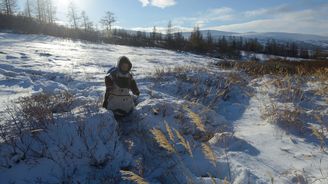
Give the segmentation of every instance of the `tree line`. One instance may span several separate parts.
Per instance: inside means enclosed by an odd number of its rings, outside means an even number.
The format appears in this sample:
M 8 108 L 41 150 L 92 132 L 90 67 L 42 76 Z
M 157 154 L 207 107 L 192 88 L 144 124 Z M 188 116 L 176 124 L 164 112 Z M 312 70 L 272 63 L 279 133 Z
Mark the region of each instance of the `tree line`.
M 285 57 L 298 57 L 308 59 L 322 57 L 323 54 L 320 48 L 312 51 L 304 47 L 299 46 L 296 42 L 279 42 L 273 39 L 268 40 L 261 43 L 257 38 L 250 38 L 246 39 L 242 37 L 228 36 L 213 37 L 210 31 L 204 34 L 197 25 L 190 34 L 187 34 L 177 30 L 172 25 L 171 21 L 169 21 L 165 34 L 158 32 L 155 26 L 151 33 L 147 32 L 137 31 L 134 35 L 125 30 L 121 30 L 113 29 L 113 36 L 119 40 L 129 45 L 142 46 L 159 47 L 173 50 L 193 52 L 200 54 L 204 54 L 216 57 L 225 58 L 240 58 L 240 51 L 244 51 L 275 55 Z
M 0 29 L 9 29 L 18 32 L 36 34 L 45 34 L 53 36 L 57 36 L 66 38 L 79 39 L 90 41 L 102 41 L 104 35 L 111 36 L 107 33 L 111 32 L 112 25 L 116 20 L 113 13 L 109 11 L 104 13 L 104 15 L 99 23 L 107 31 L 101 31 L 89 18 L 85 10 L 80 11 L 75 4 L 71 1 L 68 6 L 67 11 L 67 18 L 69 26 L 63 25 L 56 23 L 56 8 L 54 4 L 54 0 L 25 0 L 25 4 L 23 10 L 18 10 L 17 0 L 0 0 Z
M 157 47 L 180 51 L 184 51 L 224 58 L 240 58 L 240 51 L 245 51 L 291 57 L 312 58 L 319 57 L 320 49 L 311 52 L 307 49 L 300 47 L 297 43 L 291 42 L 282 43 L 272 39 L 262 43 L 256 39 L 247 39 L 240 37 L 229 36 L 213 37 L 209 30 L 206 35 L 201 32 L 199 27 L 195 26 L 192 32 L 188 35 L 176 29 L 169 20 L 165 33 L 160 32 L 154 25 L 152 32 L 136 31 L 132 31 L 121 29 L 113 28 L 113 25 L 116 21 L 115 15 L 109 11 L 105 12 L 99 23 L 102 27 L 98 28 L 97 24 L 91 21 L 85 11 L 80 11 L 73 2 L 68 3 L 67 16 L 69 22 L 69 26 L 60 25 L 56 23 L 56 8 L 52 0 L 26 0 L 23 12 L 18 10 L 16 0 L 0 0 L 0 29 L 8 29 L 23 33 L 44 34 L 67 38 L 78 39 L 96 42 L 100 42 L 125 45 L 138 46 Z

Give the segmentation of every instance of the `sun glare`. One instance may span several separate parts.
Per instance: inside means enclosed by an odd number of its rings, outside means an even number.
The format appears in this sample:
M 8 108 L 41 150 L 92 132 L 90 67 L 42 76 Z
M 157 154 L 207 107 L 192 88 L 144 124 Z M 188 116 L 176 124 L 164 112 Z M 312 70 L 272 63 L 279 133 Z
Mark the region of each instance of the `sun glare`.
M 72 0 L 54 0 L 54 1 L 58 8 L 59 7 L 69 7 L 67 6 L 71 3 L 69 2 L 72 2 L 77 5 L 82 3 L 80 2 L 82 1 Z
M 56 0 L 54 1 L 56 5 L 60 7 L 65 6 L 67 6 L 69 2 L 68 0 Z

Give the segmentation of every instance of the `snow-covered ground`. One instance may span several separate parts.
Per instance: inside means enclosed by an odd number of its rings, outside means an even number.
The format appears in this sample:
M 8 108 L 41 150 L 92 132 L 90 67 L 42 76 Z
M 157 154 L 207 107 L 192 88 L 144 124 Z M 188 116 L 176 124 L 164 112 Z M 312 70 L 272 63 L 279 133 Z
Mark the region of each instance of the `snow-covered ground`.
M 119 170 L 129 170 L 151 183 L 186 183 L 190 181 L 197 183 L 207 183 L 229 181 L 236 184 L 253 183 L 328 183 L 328 154 L 320 149 L 320 145 L 313 137 L 290 133 L 269 122 L 264 115 L 264 106 L 269 104 L 273 100 L 274 86 L 268 86 L 270 77 L 254 78 L 237 71 L 219 69 L 213 63 L 219 61 L 212 58 L 160 49 L 131 47 L 114 45 L 86 43 L 39 35 L 24 35 L 0 33 L 0 123 L 5 125 L 6 107 L 19 97 L 46 92 L 54 93 L 65 90 L 73 94 L 76 100 L 68 115 L 57 114 L 55 121 L 44 131 L 24 135 L 23 140 L 15 144 L 21 150 L 15 150 L 5 142 L 0 145 L 0 183 L 57 183 L 61 182 L 74 183 L 112 183 L 125 182 L 121 179 L 128 173 Z M 107 70 L 115 65 L 118 58 L 123 55 L 128 56 L 133 63 L 133 72 L 141 91 L 136 109 L 130 117 L 117 122 L 111 113 L 97 106 L 87 107 L 87 104 L 101 100 L 105 90 L 104 77 Z M 328 121 L 324 113 L 328 114 L 327 96 L 323 96 L 327 98 L 313 98 L 311 103 L 321 107 L 320 111 L 307 103 L 307 114 L 317 111 L 322 113 L 323 121 Z M 316 83 L 304 84 L 304 94 L 311 93 Z

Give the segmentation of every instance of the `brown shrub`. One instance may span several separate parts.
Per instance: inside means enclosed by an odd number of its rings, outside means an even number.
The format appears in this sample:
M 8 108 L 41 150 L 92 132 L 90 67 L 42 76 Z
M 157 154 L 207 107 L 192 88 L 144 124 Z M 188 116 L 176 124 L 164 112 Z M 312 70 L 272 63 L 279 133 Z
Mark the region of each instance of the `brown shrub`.
M 245 71 L 247 73 L 253 76 L 265 75 L 267 74 L 284 75 L 288 74 L 307 75 L 313 75 L 315 74 L 321 76 L 323 75 L 325 79 L 328 75 L 328 62 L 326 61 L 319 60 L 295 61 L 291 61 L 279 59 L 273 59 L 265 62 L 255 61 L 244 62 L 228 61 L 218 62 L 217 65 L 222 68 L 234 68 Z
M 45 128 L 48 123 L 53 123 L 54 119 L 54 113 L 62 113 L 69 112 L 74 101 L 74 96 L 66 90 L 62 92 L 52 94 L 48 93 L 41 93 L 34 95 L 26 97 L 20 97 L 17 101 L 7 108 L 6 113 L 7 120 L 7 124 L 16 124 L 16 128 L 19 123 L 21 129 L 28 129 L 32 130 Z

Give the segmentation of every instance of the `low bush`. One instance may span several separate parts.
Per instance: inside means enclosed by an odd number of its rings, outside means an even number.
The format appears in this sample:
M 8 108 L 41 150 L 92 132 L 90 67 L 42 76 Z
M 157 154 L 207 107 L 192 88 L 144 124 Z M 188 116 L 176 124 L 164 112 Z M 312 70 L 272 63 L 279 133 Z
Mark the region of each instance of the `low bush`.
M 288 75 L 286 74 L 295 75 L 293 74 L 300 75 L 307 75 L 305 76 L 313 75 L 320 76 L 327 79 L 328 73 L 328 61 L 322 60 L 317 60 L 295 61 L 291 61 L 279 59 L 273 59 L 265 62 L 259 61 L 239 62 L 241 61 L 219 61 L 216 65 L 222 68 L 230 69 L 233 68 L 244 71 L 248 74 L 254 76 L 262 76 L 267 74 L 282 75 Z
M 39 183 L 45 183 L 45 181 L 53 183 L 79 183 L 82 181 L 88 183 L 117 183 L 121 180 L 119 174 L 120 164 L 124 164 L 123 145 L 118 141 L 117 125 L 112 113 L 104 109 L 101 109 L 99 103 L 95 100 L 85 100 L 76 98 L 70 92 L 64 91 L 53 93 L 41 93 L 26 97 L 20 98 L 8 108 L 5 113 L 6 118 L 4 124 L 0 124 L 0 169 L 4 168 L 3 172 L 11 172 L 10 168 L 22 166 L 22 173 L 16 177 L 18 182 L 23 180 L 28 183 L 33 183 L 38 179 Z M 51 173 L 51 176 L 44 174 L 39 176 L 38 170 L 41 166 L 44 173 Z M 29 172 L 25 169 L 25 165 L 31 167 Z M 31 178 L 36 180 L 30 181 Z
M 27 129 L 32 130 L 36 129 L 45 128 L 48 124 L 53 122 L 54 118 L 54 114 L 59 113 L 66 113 L 70 111 L 74 100 L 74 96 L 70 92 L 66 91 L 55 93 L 40 93 L 30 96 L 26 97 L 22 97 L 18 99 L 10 106 L 8 106 L 5 113 L 7 118 L 6 120 L 7 124 L 16 124 L 16 127 L 22 129 Z

